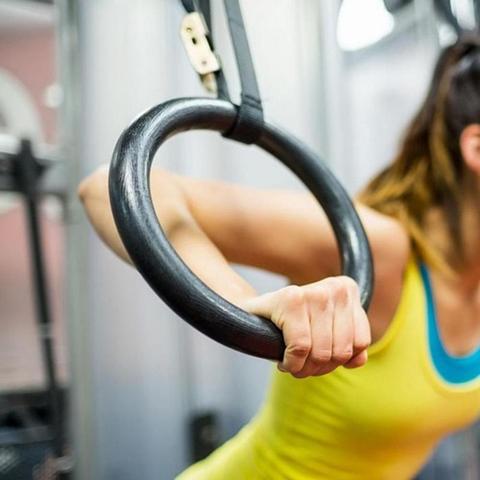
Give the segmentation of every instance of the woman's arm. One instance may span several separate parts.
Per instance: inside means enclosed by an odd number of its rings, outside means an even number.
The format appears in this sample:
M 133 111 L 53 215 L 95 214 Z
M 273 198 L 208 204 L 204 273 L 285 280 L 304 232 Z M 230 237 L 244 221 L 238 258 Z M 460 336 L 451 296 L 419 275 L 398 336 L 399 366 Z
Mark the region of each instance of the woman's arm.
M 271 319 L 283 332 L 287 348 L 281 368 L 299 377 L 326 373 L 341 365 L 353 367 L 363 365 L 366 360 L 366 349 L 370 341 L 370 329 L 366 316 L 361 307 L 357 287 L 349 278 L 341 277 L 318 280 L 339 273 L 339 259 L 333 234 L 325 216 L 311 195 L 284 191 L 264 191 L 217 182 L 193 180 L 155 169 L 151 176 L 151 190 L 153 202 L 162 227 L 173 246 L 188 265 L 207 285 L 233 303 L 251 312 Z M 116 229 L 110 209 L 107 172 L 103 170 L 93 174 L 80 185 L 79 194 L 91 222 L 103 241 L 122 258 L 129 260 Z M 302 287 L 292 286 L 261 296 L 256 296 L 254 289 L 230 267 L 229 262 L 255 266 L 285 275 Z M 382 257 L 381 265 L 385 265 L 384 257 L 391 251 L 399 251 L 391 246 L 401 239 L 384 217 L 360 206 L 360 214 L 366 225 L 376 259 Z M 376 289 L 373 311 L 382 309 L 385 302 L 375 301 L 382 289 Z M 395 257 L 390 254 L 389 271 Z M 387 283 L 390 289 L 395 287 L 390 278 Z
M 194 264 L 198 262 L 197 253 L 189 254 L 190 242 L 195 239 L 210 240 L 208 254 L 225 263 L 229 262 L 258 267 L 283 275 L 297 283 L 307 283 L 340 273 L 339 257 L 333 232 L 325 215 L 313 197 L 308 193 L 274 190 L 261 190 L 222 182 L 200 180 L 179 176 L 163 170 L 153 170 L 151 176 L 151 191 L 153 202 L 163 228 L 181 255 Z M 358 204 L 357 210 L 366 229 L 372 248 L 377 274 L 383 278 L 385 267 L 402 263 L 408 255 L 408 239 L 402 227 L 395 220 Z M 124 259 L 128 261 L 128 256 L 122 244 L 114 223 L 109 204 L 107 171 L 102 168 L 83 181 L 79 188 L 79 195 L 85 206 L 90 220 L 105 243 Z M 204 273 L 200 267 L 199 275 Z
M 206 284 L 228 300 L 237 304 L 245 299 L 253 296 L 255 292 L 251 286 L 229 266 L 228 262 L 217 246 L 208 238 L 205 232 L 199 225 L 189 209 L 186 196 L 178 181 L 178 177 L 167 172 L 154 170 L 151 175 L 151 187 L 153 203 L 163 229 L 172 245 L 183 260 Z M 108 171 L 102 168 L 88 177 L 80 184 L 78 192 L 90 222 L 106 245 L 125 261 L 131 262 L 116 228 L 110 206 L 108 187 Z
M 216 181 L 207 181 L 177 176 L 172 179 L 182 192 L 189 210 L 201 228 L 222 253 L 229 262 L 253 266 L 284 275 L 296 284 L 310 283 L 326 277 L 340 274 L 340 259 L 333 231 L 325 214 L 311 193 L 282 190 L 264 190 Z M 375 263 L 376 273 L 382 279 L 405 263 L 409 253 L 408 237 L 399 222 L 358 203 L 356 208 L 368 235 Z M 161 195 L 152 183 L 153 197 Z
M 196 180 L 186 177 L 174 177 L 183 194 L 189 210 L 203 230 L 230 262 L 253 266 L 284 275 L 295 285 L 308 285 L 323 279 L 340 274 L 340 259 L 333 231 L 326 216 L 312 195 L 308 193 L 279 190 L 263 190 L 215 181 Z M 374 292 L 369 312 L 371 331 L 374 341 L 378 340 L 387 329 L 396 309 L 403 282 L 403 272 L 410 253 L 410 241 L 403 226 L 395 219 L 379 213 L 361 204 L 355 206 L 365 228 L 371 246 L 374 263 Z

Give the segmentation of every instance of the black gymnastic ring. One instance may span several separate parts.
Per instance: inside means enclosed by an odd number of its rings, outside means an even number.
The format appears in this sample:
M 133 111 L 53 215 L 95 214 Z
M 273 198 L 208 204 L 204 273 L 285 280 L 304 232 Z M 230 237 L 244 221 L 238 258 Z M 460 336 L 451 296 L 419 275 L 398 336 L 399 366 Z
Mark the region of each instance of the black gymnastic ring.
M 191 325 L 218 342 L 247 354 L 274 360 L 281 359 L 285 347 L 281 333 L 272 322 L 245 312 L 219 296 L 194 275 L 178 256 L 163 233 L 152 204 L 149 185 L 149 176 L 153 158 L 157 150 L 169 137 L 186 130 L 211 130 L 221 132 L 229 130 L 235 121 L 237 112 L 234 105 L 223 100 L 199 98 L 184 98 L 169 101 L 154 107 L 135 120 L 123 133 L 117 143 L 112 160 L 109 177 L 109 190 L 113 215 L 124 245 L 136 267 L 155 292 L 181 317 Z M 336 178 L 314 153 L 297 139 L 279 128 L 265 122 L 264 130 L 256 144 L 282 162 L 304 182 L 323 207 L 333 227 L 341 254 L 343 274 L 351 277 L 358 283 L 363 307 L 367 308 L 371 299 L 373 272 L 371 253 L 365 232 L 349 197 Z

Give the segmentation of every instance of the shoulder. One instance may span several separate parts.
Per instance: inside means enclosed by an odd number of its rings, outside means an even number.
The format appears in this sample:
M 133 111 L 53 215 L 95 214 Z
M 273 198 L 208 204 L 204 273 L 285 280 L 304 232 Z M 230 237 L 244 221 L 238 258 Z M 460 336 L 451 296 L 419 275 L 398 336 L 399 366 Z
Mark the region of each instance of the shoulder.
M 289 236 L 294 236 L 301 248 L 303 259 L 293 277 L 289 277 L 292 282 L 299 284 L 311 283 L 327 276 L 340 275 L 340 257 L 333 232 L 329 225 L 326 215 L 319 215 L 320 210 L 318 204 L 312 195 L 305 193 L 288 199 L 285 208 L 281 209 L 283 216 L 286 211 L 292 210 L 290 225 L 296 228 L 288 228 Z M 388 277 L 400 274 L 407 262 L 410 254 L 410 244 L 407 232 L 403 226 L 398 220 L 378 212 L 356 201 L 355 207 L 365 229 L 372 251 L 376 276 L 375 280 L 383 280 Z M 282 202 L 276 202 L 277 207 Z
M 371 247 L 376 270 L 380 273 L 385 272 L 397 273 L 402 274 L 405 267 L 411 254 L 411 245 L 409 236 L 407 231 L 403 224 L 397 219 L 379 212 L 361 204 L 356 202 L 356 207 L 367 234 Z
M 404 280 L 404 273 L 411 254 L 411 244 L 407 230 L 399 220 L 357 203 L 357 209 L 369 239 L 372 251 L 375 272 L 374 283 L 374 292 L 369 313 L 369 318 L 372 330 L 372 336 L 374 341 L 378 340 L 385 332 L 394 316 L 402 293 Z

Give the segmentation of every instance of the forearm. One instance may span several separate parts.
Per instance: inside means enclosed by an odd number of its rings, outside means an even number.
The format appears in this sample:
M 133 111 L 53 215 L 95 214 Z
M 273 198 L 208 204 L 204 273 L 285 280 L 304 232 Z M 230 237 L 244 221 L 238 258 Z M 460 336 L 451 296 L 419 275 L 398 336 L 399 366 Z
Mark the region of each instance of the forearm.
M 184 191 L 192 214 L 203 230 L 221 250 L 229 262 L 252 266 L 282 275 L 297 284 L 308 283 L 338 273 L 340 266 L 336 243 L 331 227 L 326 216 L 310 193 L 278 189 L 261 189 L 220 181 L 179 177 L 179 185 Z
M 255 295 L 254 289 L 241 277 L 234 271 L 220 251 L 198 225 L 190 211 L 186 200 L 181 189 L 178 185 L 175 176 L 163 171 L 153 171 L 152 176 L 152 197 L 156 212 L 163 229 L 169 240 L 179 255 L 192 271 L 202 279 L 208 286 L 233 303 L 240 305 L 247 299 Z M 131 262 L 116 228 L 111 211 L 108 192 L 108 173 L 104 170 L 96 172 L 82 182 L 79 188 L 79 195 L 89 219 L 98 234 L 106 244 L 119 256 L 126 261 Z
M 288 194 L 276 194 L 273 202 L 263 193 L 232 186 L 190 180 L 162 171 L 153 171 L 151 177 L 151 192 L 155 210 L 164 231 L 176 251 L 193 272 L 215 291 L 233 303 L 250 312 L 268 318 L 282 331 L 286 346 L 281 368 L 300 378 L 328 373 L 339 366 L 354 367 L 363 365 L 367 358 L 365 350 L 371 340 L 368 321 L 360 303 L 358 288 L 352 280 L 344 277 L 330 279 L 301 286 L 291 286 L 258 297 L 253 288 L 231 268 L 227 260 L 235 260 L 281 272 L 286 258 L 295 264 L 295 259 L 302 260 L 302 255 L 294 255 L 299 249 L 290 237 L 301 242 L 315 223 L 307 222 L 312 201 Z M 91 223 L 105 243 L 122 258 L 129 261 L 129 257 L 118 234 L 111 211 L 108 192 L 108 174 L 105 170 L 94 174 L 81 184 L 79 194 Z M 273 255 L 269 254 L 270 249 L 276 250 Z M 247 254 L 252 249 L 256 254 Z

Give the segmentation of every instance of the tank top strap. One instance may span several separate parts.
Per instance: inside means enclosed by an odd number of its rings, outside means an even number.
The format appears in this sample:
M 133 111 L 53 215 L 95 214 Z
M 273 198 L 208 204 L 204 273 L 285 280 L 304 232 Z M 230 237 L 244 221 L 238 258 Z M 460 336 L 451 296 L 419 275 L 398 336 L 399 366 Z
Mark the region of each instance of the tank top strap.
M 418 264 L 415 257 L 411 256 L 407 263 L 403 277 L 403 283 L 399 301 L 394 315 L 389 326 L 383 336 L 368 349 L 369 356 L 377 354 L 386 349 L 393 341 L 397 342 L 409 343 L 403 347 L 409 350 L 413 349 L 412 340 L 416 343 L 415 348 L 421 348 L 426 332 L 426 326 L 424 321 L 425 317 L 425 309 L 421 278 L 419 274 Z
M 465 355 L 454 355 L 449 353 L 446 349 L 442 341 L 438 323 L 434 294 L 428 269 L 425 264 L 420 263 L 419 268 L 422 280 L 425 296 L 427 320 L 427 332 L 428 354 L 429 360 L 436 377 L 448 388 L 452 390 L 478 388 L 480 385 L 480 347 L 477 347 L 472 351 Z

